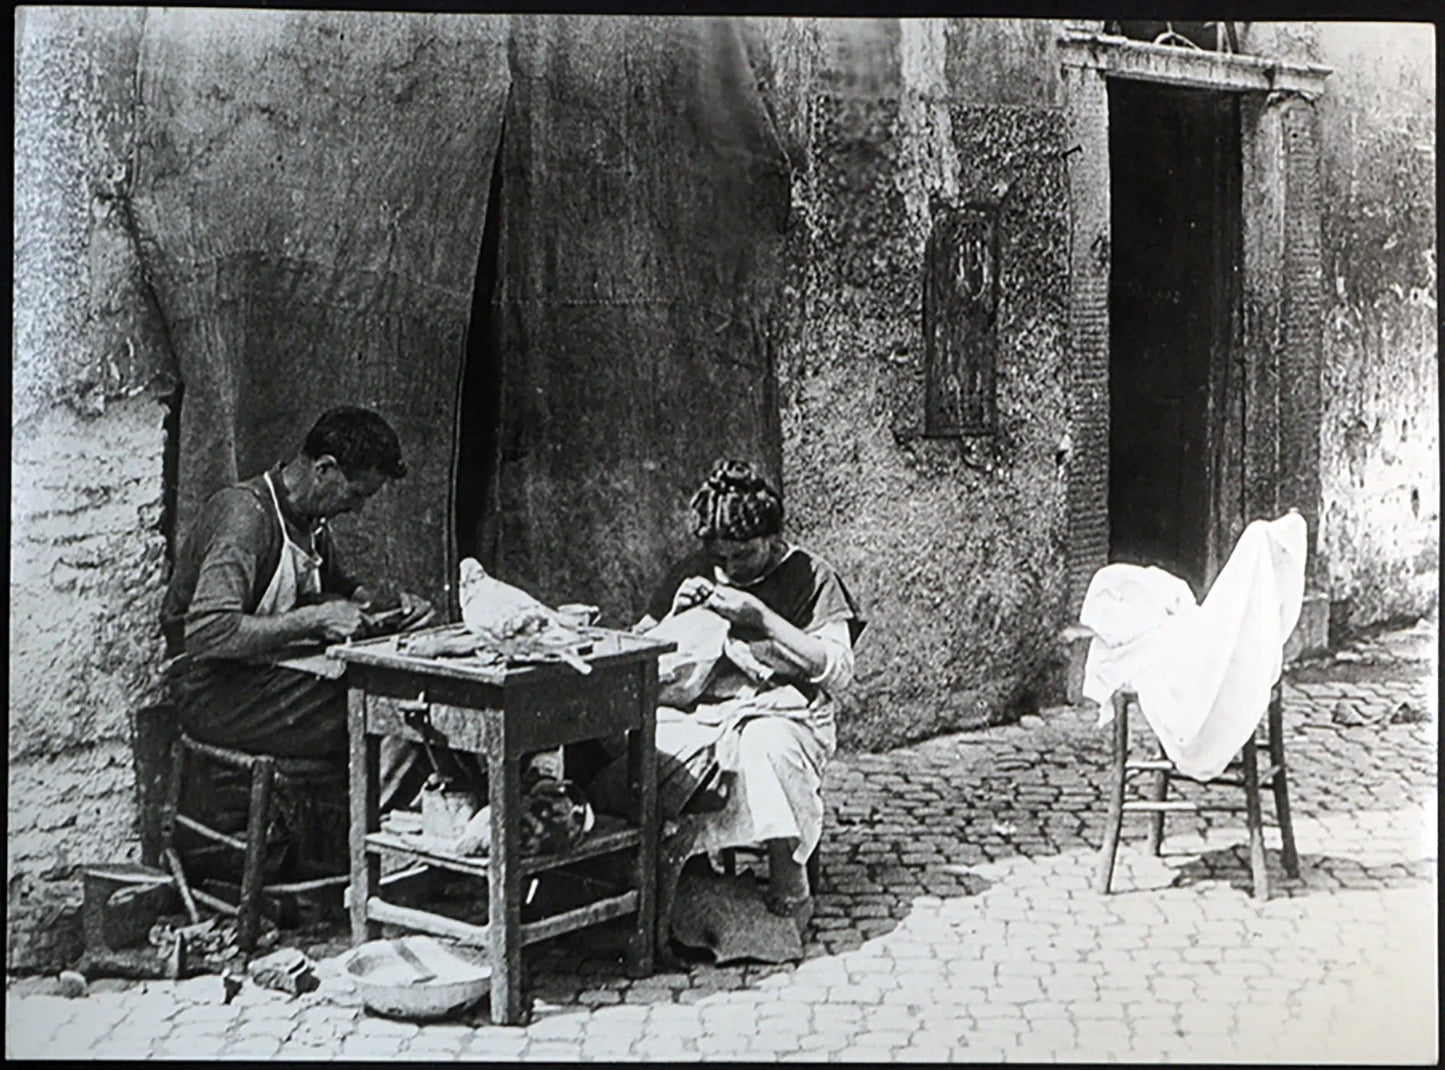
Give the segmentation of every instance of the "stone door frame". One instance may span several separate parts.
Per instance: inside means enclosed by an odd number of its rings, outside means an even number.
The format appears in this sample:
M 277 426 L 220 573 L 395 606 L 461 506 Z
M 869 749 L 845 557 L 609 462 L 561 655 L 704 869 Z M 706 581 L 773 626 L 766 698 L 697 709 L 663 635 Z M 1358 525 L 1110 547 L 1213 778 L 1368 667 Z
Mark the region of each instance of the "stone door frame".
M 1241 452 L 1237 494 L 1243 517 L 1216 517 L 1215 530 L 1234 532 L 1222 552 L 1227 554 L 1246 517 L 1274 516 L 1293 506 L 1310 524 L 1309 585 L 1313 586 L 1320 495 L 1319 458 L 1322 296 L 1317 102 L 1324 89 L 1328 68 L 1260 57 L 1156 45 L 1098 32 L 1097 27 L 1066 25 L 1058 40 L 1064 88 L 1071 211 L 1068 299 L 1069 393 L 1073 448 L 1068 468 L 1066 561 L 1071 611 L 1077 614 L 1090 578 L 1108 560 L 1110 183 L 1108 78 L 1121 78 L 1239 93 L 1241 122 L 1242 305 L 1235 358 L 1243 375 L 1243 404 L 1235 437 Z

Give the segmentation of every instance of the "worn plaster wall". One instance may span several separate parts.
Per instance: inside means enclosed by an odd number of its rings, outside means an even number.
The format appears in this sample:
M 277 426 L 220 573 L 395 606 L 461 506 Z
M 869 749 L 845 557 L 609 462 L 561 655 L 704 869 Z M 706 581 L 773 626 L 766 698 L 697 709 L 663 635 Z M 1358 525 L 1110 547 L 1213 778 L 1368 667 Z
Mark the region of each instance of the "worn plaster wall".
M 1439 482 L 1438 349 L 1434 26 L 1324 23 L 1318 33 L 1318 60 L 1334 70 L 1321 104 L 1325 319 L 1321 464 L 1322 510 L 1320 553 L 1328 575 L 1335 627 L 1346 630 L 1427 611 L 1438 600 L 1440 500 Z
M 1419 616 L 1437 603 L 1439 579 L 1439 459 L 1434 27 L 1426 23 L 1250 23 L 1242 42 L 1245 50 L 1323 65 L 1332 71 L 1315 109 L 1319 129 L 1323 295 L 1321 411 L 1319 455 L 1321 501 L 1316 572 L 1329 593 L 1331 639 L 1386 620 Z
M 130 736 L 134 712 L 155 696 L 156 617 L 164 576 L 164 539 L 161 533 L 164 396 L 172 384 L 164 333 L 138 267 L 126 206 L 136 54 L 144 14 L 137 9 L 30 9 L 17 16 L 11 480 L 7 969 L 49 966 L 76 950 L 77 864 L 123 859 L 135 843 L 136 803 Z
M 876 747 L 1001 718 L 1036 701 L 1053 676 L 1056 631 L 1064 616 L 1064 485 L 1059 448 L 1067 430 L 1064 339 L 1067 266 L 1067 178 L 1053 24 L 1041 20 L 819 20 L 771 33 L 784 126 L 801 133 L 805 160 L 794 182 L 796 218 L 789 232 L 788 326 L 779 359 L 785 501 L 791 534 L 833 562 L 856 589 L 871 622 L 859 653 L 859 676 L 840 722 L 843 743 Z M 1000 212 L 996 433 L 957 439 L 924 439 L 922 306 L 925 250 L 934 202 L 995 204 Z

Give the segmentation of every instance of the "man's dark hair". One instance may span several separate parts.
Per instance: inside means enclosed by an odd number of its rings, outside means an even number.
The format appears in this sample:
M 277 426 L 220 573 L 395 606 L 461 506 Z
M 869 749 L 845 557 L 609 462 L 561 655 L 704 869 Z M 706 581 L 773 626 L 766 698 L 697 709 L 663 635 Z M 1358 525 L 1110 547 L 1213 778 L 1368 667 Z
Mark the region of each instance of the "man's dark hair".
M 313 460 L 328 454 L 334 457 L 342 471 L 350 479 L 363 472 L 373 470 L 388 478 L 399 479 L 406 475 L 407 467 L 402 459 L 398 437 L 386 420 L 374 411 L 362 407 L 347 406 L 330 409 L 320 417 L 306 437 L 302 452 Z

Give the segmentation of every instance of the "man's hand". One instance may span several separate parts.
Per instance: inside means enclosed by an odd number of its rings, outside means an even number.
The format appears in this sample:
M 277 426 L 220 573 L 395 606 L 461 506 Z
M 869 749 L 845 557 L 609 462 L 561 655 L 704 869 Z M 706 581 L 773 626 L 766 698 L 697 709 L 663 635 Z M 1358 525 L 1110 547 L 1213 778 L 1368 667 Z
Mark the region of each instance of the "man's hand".
M 308 607 L 301 611 L 310 614 L 312 628 L 324 640 L 331 642 L 343 641 L 354 637 L 360 633 L 363 627 L 363 611 L 360 605 L 349 600 L 339 599 L 322 602 Z
M 404 614 L 398 629 L 403 631 L 421 628 L 432 622 L 436 614 L 434 607 L 427 600 L 403 591 L 399 593 L 400 606 Z
M 432 623 L 436 615 L 436 611 L 429 601 L 398 589 L 388 581 L 380 584 L 374 589 L 365 585 L 357 586 L 350 599 L 371 614 L 390 613 L 400 609 L 399 619 L 392 630 L 401 631 L 418 629 Z

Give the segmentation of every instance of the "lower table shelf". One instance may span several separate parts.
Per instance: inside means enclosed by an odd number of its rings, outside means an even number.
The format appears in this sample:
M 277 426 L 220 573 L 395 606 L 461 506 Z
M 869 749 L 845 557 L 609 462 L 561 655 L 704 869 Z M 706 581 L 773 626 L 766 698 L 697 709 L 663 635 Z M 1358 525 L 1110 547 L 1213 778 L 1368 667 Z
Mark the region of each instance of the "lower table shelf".
M 390 903 L 373 895 L 367 901 L 366 913 L 369 920 L 450 938 L 470 946 L 487 947 L 491 936 L 490 925 L 477 925 L 432 912 Z M 638 911 L 640 896 L 635 889 L 619 895 L 606 898 L 532 922 L 521 924 L 519 928 L 520 939 L 523 946 Z
M 520 857 L 517 864 L 517 876 L 523 878 L 616 852 L 638 849 L 642 843 L 641 831 L 620 818 L 598 814 L 594 827 L 584 840 L 569 851 Z M 450 938 L 472 946 L 488 947 L 491 936 L 490 925 L 471 922 L 436 912 L 390 902 L 378 894 L 367 897 L 366 919 Z M 486 856 L 463 856 L 445 850 L 420 834 L 381 830 L 365 835 L 367 853 L 399 856 L 416 863 L 483 879 L 490 875 L 490 859 Z M 520 925 L 519 935 L 522 946 L 638 911 L 642 899 L 636 888 L 611 895 Z
M 605 815 L 597 815 L 595 827 L 576 847 L 564 852 L 522 856 L 517 863 L 517 873 L 525 876 L 607 854 L 639 847 L 642 841 L 641 831 L 621 819 Z M 401 855 L 432 865 L 477 876 L 486 876 L 490 869 L 488 856 L 459 855 L 438 848 L 433 841 L 416 834 L 380 831 L 366 834 L 365 840 L 368 851 L 375 853 L 387 852 Z

